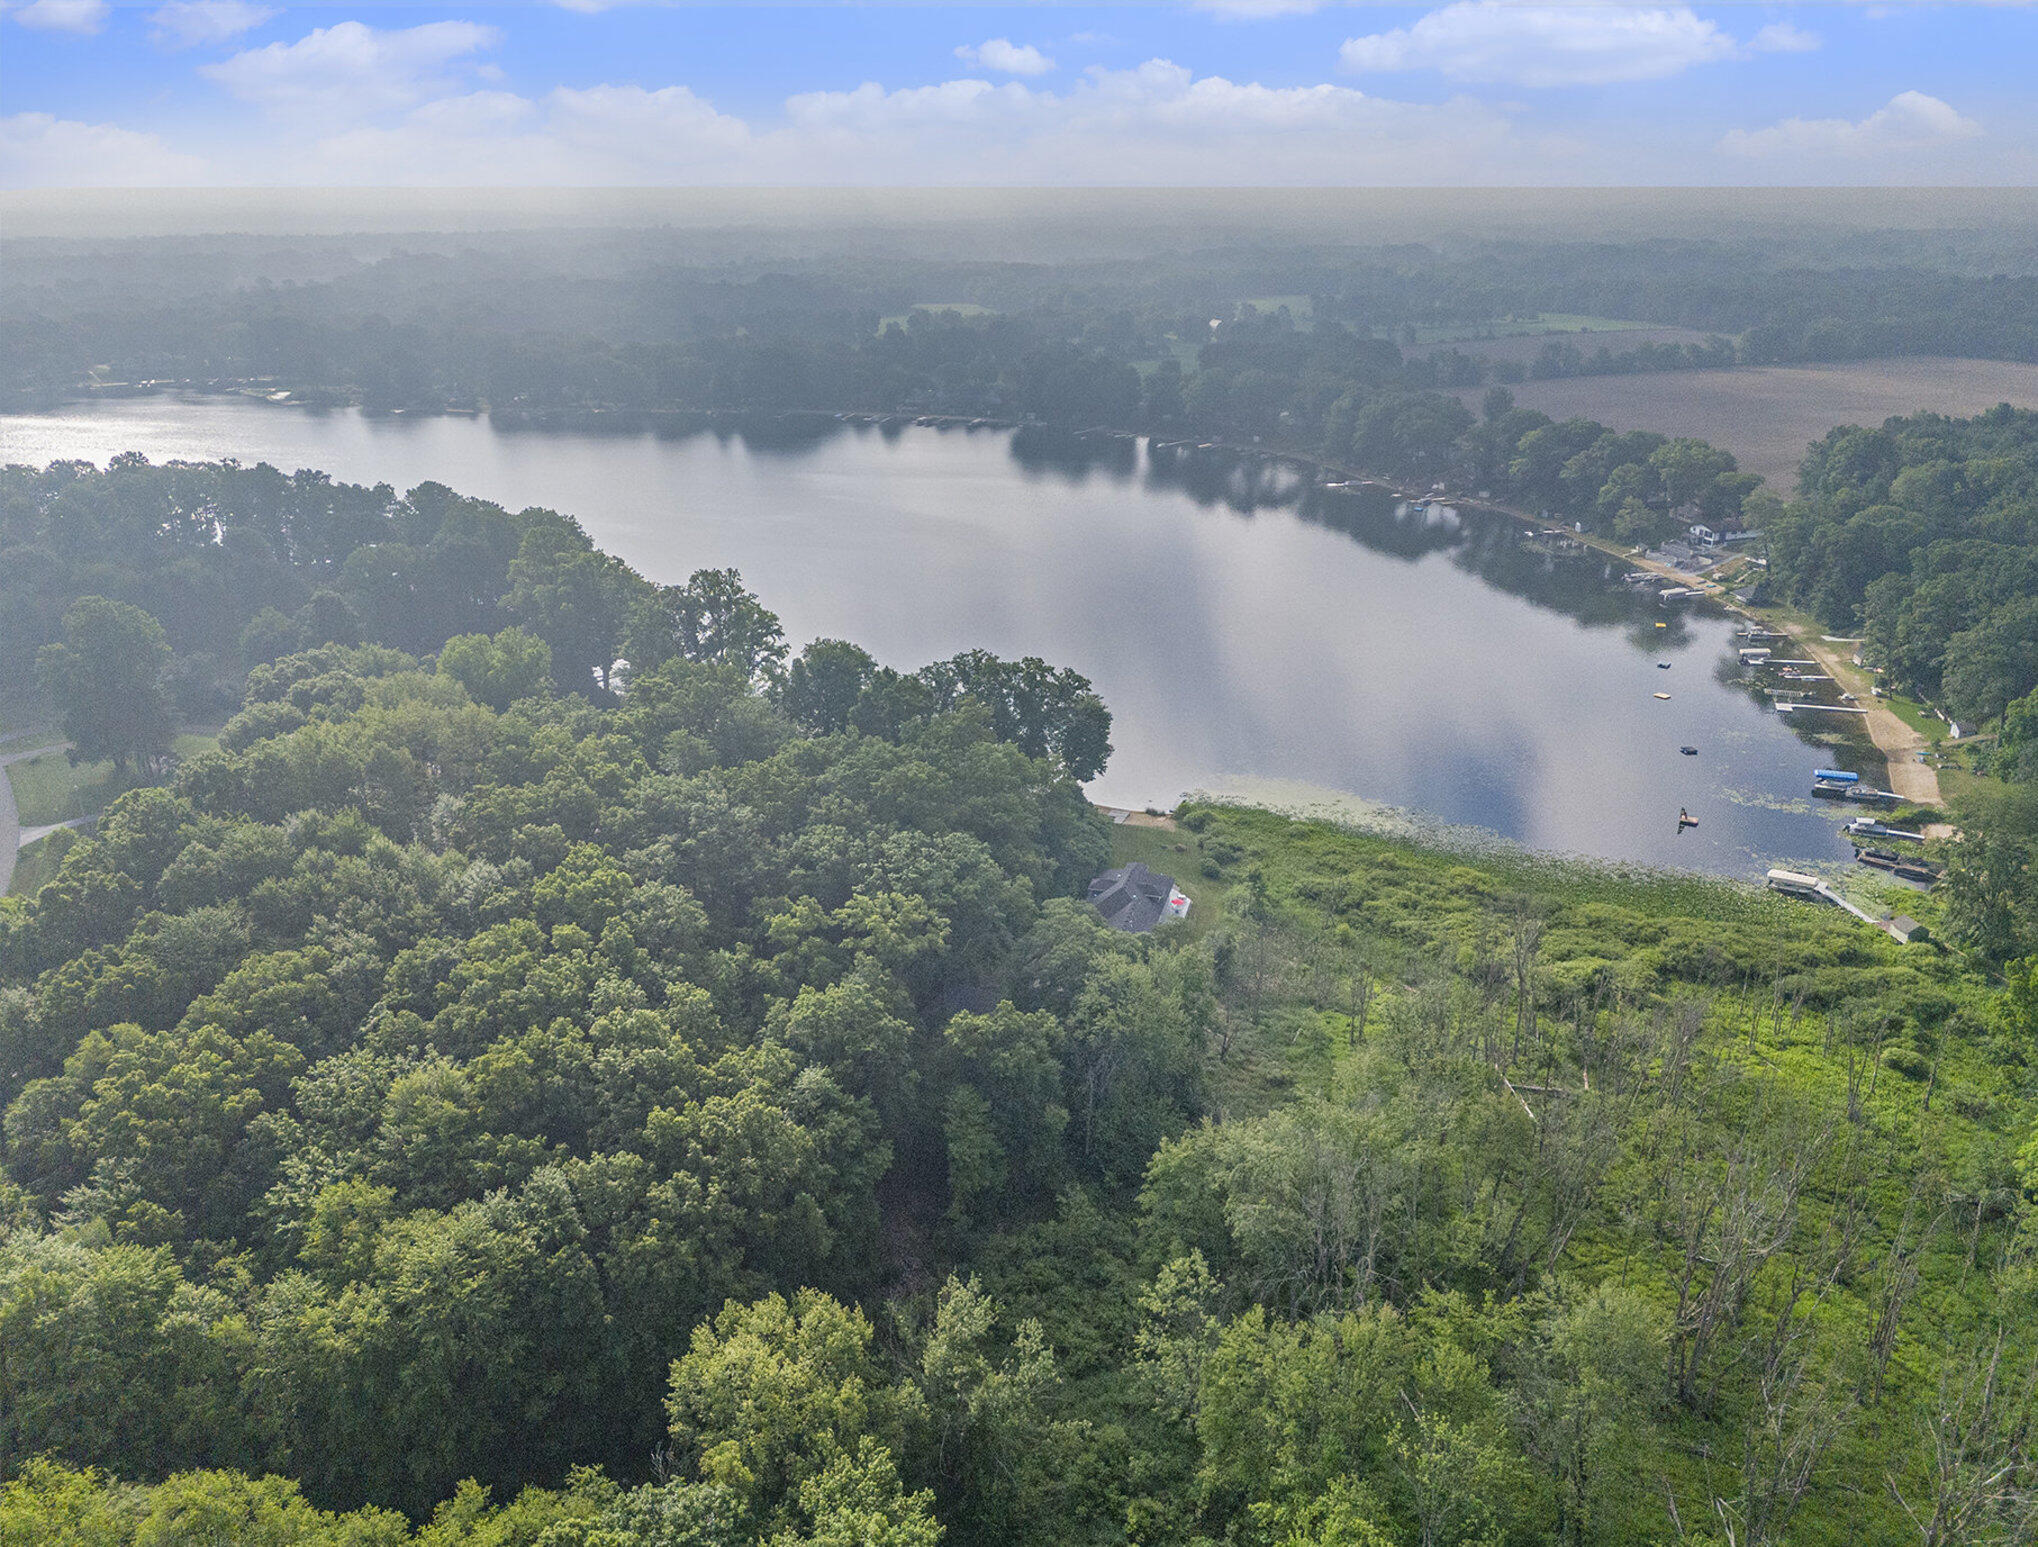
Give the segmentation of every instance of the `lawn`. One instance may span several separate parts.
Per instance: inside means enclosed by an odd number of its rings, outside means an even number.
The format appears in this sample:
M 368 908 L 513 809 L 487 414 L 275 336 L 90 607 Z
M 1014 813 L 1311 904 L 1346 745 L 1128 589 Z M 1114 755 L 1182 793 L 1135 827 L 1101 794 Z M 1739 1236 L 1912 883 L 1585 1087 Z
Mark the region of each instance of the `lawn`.
M 42 839 L 19 850 L 14 870 L 7 889 L 7 895 L 21 897 L 31 896 L 55 877 L 64 853 L 75 839 L 75 834 L 66 830 Z
M 1196 940 L 1213 928 L 1221 912 L 1224 883 L 1203 877 L 1198 871 L 1199 857 L 1193 835 L 1179 830 L 1120 824 L 1112 826 L 1112 863 L 1118 867 L 1140 860 L 1154 870 L 1173 877 L 1177 886 L 1192 900 L 1187 920 L 1167 927 L 1184 931 L 1183 937 Z
M 48 825 L 94 814 L 115 796 L 143 781 L 116 773 L 111 763 L 83 763 L 72 766 L 62 751 L 51 751 L 31 760 L 10 765 L 6 771 L 13 788 L 19 823 L 24 829 Z
M 1417 346 L 1559 334 L 1624 332 L 1659 329 L 1662 324 L 1580 315 L 1546 313 L 1524 318 L 1495 318 L 1478 322 L 1417 326 Z
M 25 829 L 50 825 L 98 813 L 112 798 L 147 781 L 133 774 L 119 775 L 110 762 L 70 764 L 62 751 L 52 751 L 30 760 L 9 765 L 6 772 L 13 789 L 20 826 Z M 172 742 L 172 753 L 181 760 L 217 747 L 215 735 L 193 733 L 177 735 Z
M 1911 728 L 1931 741 L 1944 739 L 1948 729 L 1945 723 L 1916 700 L 1893 693 L 1883 700 L 1887 707 Z

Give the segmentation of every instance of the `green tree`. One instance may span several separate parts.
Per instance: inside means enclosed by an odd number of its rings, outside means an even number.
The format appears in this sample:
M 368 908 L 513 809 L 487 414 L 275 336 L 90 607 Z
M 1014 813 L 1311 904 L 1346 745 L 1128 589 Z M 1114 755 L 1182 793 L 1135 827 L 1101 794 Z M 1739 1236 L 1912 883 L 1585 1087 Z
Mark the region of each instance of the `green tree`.
M 872 1436 L 862 1436 L 853 1452 L 835 1456 L 820 1472 L 799 1484 L 799 1508 L 806 1518 L 799 1527 L 780 1531 L 770 1538 L 768 1547 L 937 1547 L 944 1532 L 932 1513 L 933 1495 L 928 1492 L 906 1493 L 891 1452 Z
M 695 572 L 684 585 L 662 588 L 641 603 L 632 618 L 629 641 L 633 666 L 657 665 L 676 656 L 695 663 L 731 667 L 745 681 L 775 681 L 781 673 L 787 651 L 779 619 L 744 587 L 735 569 L 706 569 Z
M 789 666 L 781 696 L 784 712 L 795 724 L 815 735 L 833 735 L 848 729 L 856 706 L 877 667 L 873 658 L 862 649 L 845 641 L 825 639 L 811 642 Z
M 1699 501 L 1718 477 L 1736 472 L 1736 462 L 1732 455 L 1694 438 L 1678 437 L 1660 446 L 1649 456 L 1649 465 L 1661 481 L 1665 499 L 1673 509 Z
M 606 689 L 611 669 L 621 650 L 626 620 L 643 583 L 620 561 L 595 549 L 576 524 L 554 517 L 534 524 L 526 533 L 508 573 L 510 588 L 503 604 L 551 647 L 555 672 L 563 690 L 585 692 L 592 677 Z
M 695 1328 L 688 1352 L 673 1364 L 667 1405 L 674 1445 L 703 1478 L 727 1489 L 750 1519 L 779 1528 L 795 1525 L 808 1486 L 840 1466 L 858 1467 L 866 1460 L 865 1439 L 895 1452 L 923 1410 L 917 1390 L 888 1381 L 873 1349 L 873 1330 L 863 1315 L 816 1290 L 802 1289 L 790 1302 L 775 1293 L 748 1305 L 731 1300 L 712 1321 Z
M 164 679 L 172 654 L 160 624 L 146 611 L 102 597 L 84 596 L 72 604 L 63 615 L 64 640 L 43 647 L 36 659 L 40 686 L 61 708 L 66 736 L 73 742 L 72 761 L 112 760 L 123 771 L 132 762 L 139 766 L 167 753 L 172 729 L 171 709 Z
M 499 711 L 506 709 L 511 702 L 540 693 L 552 676 L 552 651 L 544 640 L 514 625 L 492 636 L 472 634 L 449 638 L 439 652 L 437 672 L 458 681 L 475 700 Z
M 1557 1540 L 1565 1545 L 1625 1541 L 1621 1527 L 1642 1458 L 1637 1454 L 1636 1437 L 1645 1431 L 1651 1394 L 1659 1383 L 1666 1329 L 1644 1298 L 1633 1290 L 1608 1283 L 1567 1303 L 1553 1302 L 1531 1345 L 1531 1359 L 1515 1389 L 1515 1417 L 1529 1453 L 1545 1471 L 1554 1498 Z
M 2014 798 L 1971 802 L 1961 813 L 1961 836 L 1940 848 L 1946 867 L 1940 890 L 1945 902 L 1947 925 L 1954 938 L 1990 961 L 2002 962 L 2038 948 L 2038 889 L 2033 882 L 2033 816 L 2038 816 L 2038 796 L 2025 787 L 2014 787 Z
M 935 1318 L 920 1357 L 920 1384 L 933 1433 L 936 1469 L 942 1481 L 943 1515 L 962 1533 L 980 1541 L 1061 1541 L 1068 1523 L 1063 1493 L 1072 1480 L 1067 1463 L 1082 1437 L 1080 1427 L 1055 1419 L 1060 1377 L 1038 1321 L 1022 1319 L 1003 1348 L 996 1304 L 973 1277 L 966 1282 L 951 1275 L 937 1295 Z

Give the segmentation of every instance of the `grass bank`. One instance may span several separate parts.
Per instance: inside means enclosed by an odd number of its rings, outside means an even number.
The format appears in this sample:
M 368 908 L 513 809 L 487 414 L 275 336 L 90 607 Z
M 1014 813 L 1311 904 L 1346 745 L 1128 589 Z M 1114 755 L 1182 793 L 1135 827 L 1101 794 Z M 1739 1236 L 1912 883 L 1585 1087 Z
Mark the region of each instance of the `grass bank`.
M 94 816 L 121 793 L 152 781 L 131 771 L 123 775 L 109 762 L 71 764 L 64 752 L 55 749 L 34 758 L 10 764 L 5 771 L 13 790 L 20 826 L 27 829 Z M 218 747 L 216 734 L 194 732 L 177 735 L 172 742 L 172 754 L 181 761 Z

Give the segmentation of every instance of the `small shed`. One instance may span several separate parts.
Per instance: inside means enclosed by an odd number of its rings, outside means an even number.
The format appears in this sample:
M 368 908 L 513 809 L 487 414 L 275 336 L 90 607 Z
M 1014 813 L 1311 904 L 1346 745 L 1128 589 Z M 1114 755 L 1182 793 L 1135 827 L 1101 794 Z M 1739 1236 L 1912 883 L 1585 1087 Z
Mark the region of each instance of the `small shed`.
M 1135 933 L 1148 932 L 1165 918 L 1184 918 L 1191 900 L 1176 887 L 1173 877 L 1154 872 L 1141 861 L 1133 861 L 1127 866 L 1102 873 L 1089 884 L 1088 898 L 1111 927 Z
M 1922 943 L 1929 939 L 1929 931 L 1925 926 L 1905 915 L 1898 915 L 1888 921 L 1886 926 L 1891 935 L 1898 941 L 1905 944 Z

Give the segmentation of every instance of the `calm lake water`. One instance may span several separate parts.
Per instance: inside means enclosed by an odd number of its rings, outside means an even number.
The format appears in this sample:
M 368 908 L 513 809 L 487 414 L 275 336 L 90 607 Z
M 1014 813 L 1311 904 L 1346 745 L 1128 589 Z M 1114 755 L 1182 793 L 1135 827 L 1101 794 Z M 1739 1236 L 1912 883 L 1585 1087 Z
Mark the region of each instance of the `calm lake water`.
M 735 566 L 782 618 L 792 641 L 842 636 L 905 668 L 973 647 L 1067 664 L 1090 676 L 1114 713 L 1116 754 L 1091 795 L 1107 803 L 1167 805 L 1194 789 L 1313 805 L 1352 796 L 1486 829 L 1541 849 L 1747 875 L 1781 859 L 1846 859 L 1835 810 L 1806 798 L 1811 768 L 1836 759 L 1870 769 L 1861 745 L 1824 747 L 1770 713 L 1735 680 L 1729 622 L 1627 593 L 1599 559 L 1532 553 L 1506 518 L 1413 510 L 1380 491 L 1327 491 L 1283 463 L 1041 433 L 775 421 L 687 433 L 504 430 L 470 417 L 370 418 L 352 410 L 319 415 L 240 400 L 152 398 L 0 419 L 0 460 L 34 463 L 138 451 L 154 460 L 232 457 L 405 489 L 428 479 L 515 508 L 542 504 L 576 516 L 600 545 L 663 582 L 709 566 Z M 1701 824 L 1679 833 L 1680 806 Z

